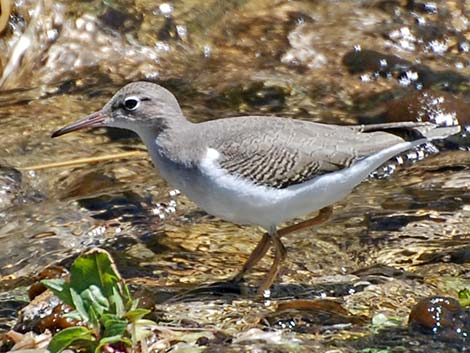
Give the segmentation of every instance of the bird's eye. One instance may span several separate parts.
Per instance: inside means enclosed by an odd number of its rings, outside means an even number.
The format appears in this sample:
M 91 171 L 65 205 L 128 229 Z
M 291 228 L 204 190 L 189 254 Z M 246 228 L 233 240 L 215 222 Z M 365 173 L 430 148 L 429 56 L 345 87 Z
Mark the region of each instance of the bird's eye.
M 137 109 L 139 106 L 141 101 L 138 97 L 130 96 L 124 99 L 123 105 L 125 109 L 129 111 L 133 111 Z

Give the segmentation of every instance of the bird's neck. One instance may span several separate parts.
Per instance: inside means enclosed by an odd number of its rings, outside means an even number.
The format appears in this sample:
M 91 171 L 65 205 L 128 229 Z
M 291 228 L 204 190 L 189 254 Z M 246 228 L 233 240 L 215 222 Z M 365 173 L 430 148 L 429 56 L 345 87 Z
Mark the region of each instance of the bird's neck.
M 158 134 L 150 130 L 140 132 L 139 135 L 146 147 L 154 165 L 159 169 L 162 176 L 170 182 L 171 177 L 168 175 L 168 168 L 173 169 L 176 165 L 179 168 L 190 168 L 192 167 L 199 150 L 195 144 L 191 142 L 192 138 L 191 127 L 187 126 L 179 130 L 166 129 Z M 185 142 L 189 142 L 188 146 Z
M 196 125 L 183 117 L 179 119 L 174 118 L 170 119 L 162 119 L 158 124 L 155 120 L 153 124 L 143 125 L 138 127 L 134 130 L 139 136 L 149 150 L 149 152 L 158 148 L 161 154 L 172 155 L 175 148 L 183 141 L 190 137 L 194 131 Z

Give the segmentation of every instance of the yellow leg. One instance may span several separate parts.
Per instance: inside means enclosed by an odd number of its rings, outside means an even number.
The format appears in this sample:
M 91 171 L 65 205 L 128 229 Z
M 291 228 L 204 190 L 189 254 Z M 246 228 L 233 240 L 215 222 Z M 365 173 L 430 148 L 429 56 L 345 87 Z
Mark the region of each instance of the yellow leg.
M 282 228 L 278 232 L 279 237 L 286 235 L 295 231 L 310 227 L 316 225 L 318 225 L 325 222 L 329 219 L 332 214 L 333 209 L 330 205 L 321 209 L 320 210 L 316 217 Z
M 240 271 L 233 279 L 235 281 L 240 281 L 246 273 L 252 269 L 261 259 L 265 255 L 271 244 L 271 241 L 275 242 L 272 236 L 268 233 L 264 233 L 260 241 L 252 252 Z M 276 241 L 280 243 L 281 246 L 274 244 L 276 249 L 285 249 L 280 240 L 281 237 L 298 230 L 320 224 L 328 220 L 332 213 L 332 207 L 330 206 L 321 209 L 316 217 L 304 221 L 281 229 L 276 234 Z M 268 274 L 268 278 L 273 270 L 272 267 Z M 277 269 L 273 278 L 274 278 L 279 269 Z M 276 260 L 276 253 L 275 255 L 275 262 Z
M 275 253 L 274 254 L 274 260 L 269 271 L 268 272 L 265 278 L 260 285 L 257 292 L 261 295 L 268 289 L 272 286 L 273 283 L 276 278 L 282 264 L 287 256 L 287 251 L 281 241 L 279 235 L 274 227 L 273 232 L 270 232 L 271 241 L 274 246 Z
M 271 239 L 268 233 L 264 233 L 260 241 L 252 252 L 240 271 L 233 279 L 233 281 L 237 282 L 241 280 L 245 274 L 253 268 L 262 258 L 266 253 L 269 248 L 271 243 Z

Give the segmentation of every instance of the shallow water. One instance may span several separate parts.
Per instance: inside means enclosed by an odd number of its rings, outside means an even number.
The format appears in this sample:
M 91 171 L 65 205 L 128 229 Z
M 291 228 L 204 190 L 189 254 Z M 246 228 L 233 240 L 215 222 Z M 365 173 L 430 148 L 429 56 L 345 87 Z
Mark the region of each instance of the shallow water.
M 127 2 L 106 3 L 18 2 L 8 30 L 2 34 L 0 116 L 3 131 L 0 149 L 0 289 L 1 325 L 5 330 L 15 323 L 16 308 L 27 302 L 25 294 L 34 274 L 52 263 L 69 264 L 71 257 L 92 246 L 104 246 L 114 255 L 121 272 L 148 301 L 157 303 L 165 323 L 218 329 L 231 339 L 209 341 L 207 351 L 327 351 L 351 352 L 366 348 L 401 347 L 418 352 L 416 342 L 429 345 L 428 351 L 442 352 L 442 344 L 411 335 L 404 328 L 411 307 L 422 297 L 439 293 L 455 296 L 458 290 L 469 287 L 469 154 L 454 149 L 431 157 L 382 180 L 367 181 L 336 206 L 333 218 L 323 226 L 289 235 L 284 241 L 290 255 L 267 302 L 254 297 L 254 289 L 272 260 L 266 257 L 241 287 L 222 286 L 182 295 L 187 290 L 226 279 L 236 273 L 262 234 L 262 230 L 234 225 L 207 215 L 157 176 L 145 152 L 119 159 L 111 156 L 130 151 L 144 152 L 145 148 L 135 136 L 115 130 L 98 129 L 51 140 L 49 135 L 61 126 L 100 108 L 123 83 L 139 79 L 154 79 L 174 92 L 188 117 L 196 121 L 249 113 L 286 116 L 330 123 L 355 123 L 362 118 L 386 119 L 374 111 L 390 108 L 387 102 L 420 90 L 450 91 L 458 106 L 458 120 L 468 104 L 468 1 L 441 1 L 435 7 L 421 1 L 295 1 L 211 1 L 204 4 L 190 0 L 172 3 L 172 8 L 141 0 L 130 7 Z M 264 320 L 281 300 L 320 297 L 336 298 L 350 313 L 372 318 L 379 314 L 398 320 L 399 328 L 382 336 L 365 324 L 329 325 L 317 323 L 312 330 L 292 330 Z M 342 61 L 355 46 L 402 58 L 412 64 L 389 65 L 379 73 L 363 63 L 353 70 Z M 108 155 L 110 160 L 63 167 L 47 166 L 51 163 Z M 29 39 L 31 44 L 15 62 L 19 38 Z M 416 62 L 430 69 L 415 80 Z

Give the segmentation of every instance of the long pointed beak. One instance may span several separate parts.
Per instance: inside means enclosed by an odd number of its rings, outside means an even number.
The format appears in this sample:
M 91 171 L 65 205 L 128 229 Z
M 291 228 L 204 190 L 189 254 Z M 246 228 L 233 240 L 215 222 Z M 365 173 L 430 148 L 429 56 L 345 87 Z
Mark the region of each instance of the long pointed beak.
M 100 111 L 98 111 L 87 116 L 60 129 L 54 132 L 51 136 L 52 138 L 56 137 L 78 130 L 91 127 L 97 127 L 104 126 L 105 115 Z

